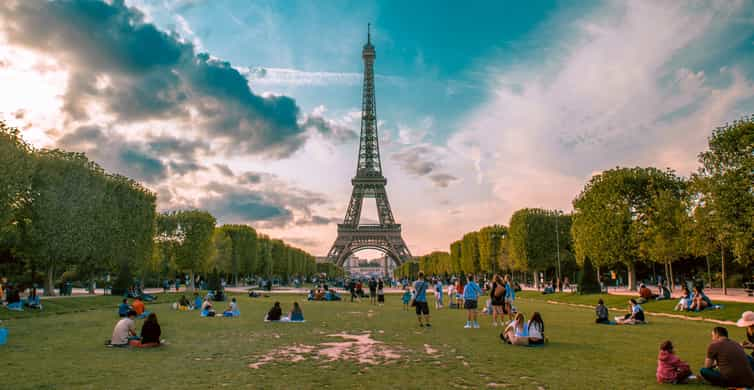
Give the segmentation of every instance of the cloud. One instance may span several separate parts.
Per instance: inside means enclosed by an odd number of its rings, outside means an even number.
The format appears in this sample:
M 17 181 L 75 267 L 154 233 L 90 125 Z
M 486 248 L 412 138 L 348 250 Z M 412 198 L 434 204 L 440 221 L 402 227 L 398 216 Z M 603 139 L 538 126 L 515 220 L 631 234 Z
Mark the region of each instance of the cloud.
M 754 96 L 754 85 L 736 66 L 735 56 L 717 56 L 715 50 L 721 43 L 742 39 L 727 29 L 727 21 L 740 11 L 741 2 L 717 2 L 698 7 L 683 3 L 631 1 L 610 3 L 560 29 L 558 36 L 563 38 L 549 44 L 547 61 L 538 60 L 502 68 L 489 66 L 486 70 L 491 80 L 489 99 L 460 123 L 461 131 L 453 135 L 448 145 L 452 155 L 461 156 L 476 169 L 480 182 L 490 187 L 490 193 L 506 206 L 505 215 L 524 206 L 570 209 L 570 199 L 576 196 L 593 172 L 621 165 L 671 167 L 686 175 L 696 167 L 696 154 L 705 149 L 707 137 L 715 126 L 737 117 L 736 105 Z M 724 61 L 723 66 L 709 66 L 713 61 Z
M 459 180 L 458 178 L 452 175 L 444 173 L 434 174 L 429 176 L 430 179 L 437 187 L 446 188 L 453 182 Z
M 64 2 L 11 1 L 0 4 L 0 17 L 10 22 L 0 23 L 0 30 L 10 44 L 33 49 L 55 58 L 69 71 L 69 77 L 63 100 L 63 109 L 70 123 L 82 123 L 103 112 L 121 124 L 161 120 L 179 121 L 218 142 L 223 141 L 229 150 L 274 158 L 288 157 L 305 142 L 305 129 L 299 126 L 300 109 L 292 98 L 284 96 L 260 96 L 251 91 L 246 78 L 227 62 L 196 51 L 195 46 L 172 32 L 164 32 L 146 21 L 141 11 L 126 6 L 122 0 L 108 2 L 77 0 Z
M 334 85 L 357 86 L 362 84 L 363 74 L 354 72 L 313 72 L 296 69 L 286 68 L 262 67 L 254 67 L 250 68 L 239 68 L 240 72 L 248 78 L 253 87 L 259 85 L 270 87 L 268 86 L 330 86 Z M 375 75 L 376 82 L 381 84 L 386 83 L 399 84 L 403 82 L 402 78 L 394 76 Z
M 339 143 L 348 143 L 356 140 L 360 137 L 355 131 L 344 126 L 339 125 L 333 121 L 326 119 L 322 116 L 309 115 L 301 126 L 306 129 L 311 128 L 315 130 L 327 138 L 332 139 Z
M 408 146 L 392 154 L 391 158 L 398 163 L 402 170 L 411 175 L 420 177 L 427 176 L 436 187 L 445 188 L 454 181 L 459 180 L 456 176 L 448 173 L 438 172 L 440 168 L 440 162 L 445 154 L 442 148 L 425 143 L 417 145 Z

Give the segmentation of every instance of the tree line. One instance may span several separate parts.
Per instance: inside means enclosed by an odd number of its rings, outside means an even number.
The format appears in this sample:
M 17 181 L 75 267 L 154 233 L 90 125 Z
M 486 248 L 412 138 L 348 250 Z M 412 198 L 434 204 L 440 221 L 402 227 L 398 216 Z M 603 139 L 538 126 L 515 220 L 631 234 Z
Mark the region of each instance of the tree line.
M 209 212 L 198 210 L 186 210 L 157 213 L 155 194 L 135 181 L 123 176 L 106 172 L 83 154 L 60 150 L 34 149 L 22 140 L 17 130 L 0 121 L 0 252 L 0 275 L 12 276 L 29 284 L 42 283 L 47 294 L 52 293 L 57 278 L 94 282 L 106 275 L 117 275 L 114 287 L 129 287 L 135 280 L 171 278 L 187 272 L 193 285 L 195 273 L 206 274 L 216 269 L 235 284 L 241 277 L 257 276 L 287 278 L 294 276 L 309 277 L 317 272 L 315 258 L 307 252 L 266 236 L 245 225 L 230 225 L 216 226 L 216 220 Z
M 706 283 L 713 284 L 713 267 L 720 270 L 714 278 L 724 290 L 732 283 L 739 285 L 752 277 L 751 266 L 754 255 L 754 115 L 717 128 L 708 139 L 708 149 L 699 154 L 699 169 L 688 177 L 681 177 L 673 171 L 649 167 L 617 167 L 593 176 L 573 201 L 573 213 L 564 215 L 557 211 L 534 208 L 521 209 L 513 213 L 507 226 L 500 225 L 465 234 L 462 239 L 450 244 L 449 252 L 435 252 L 418 258 L 396 269 L 396 277 L 415 276 L 419 269 L 431 274 L 493 273 L 499 271 L 555 274 L 556 266 L 569 271 L 583 267 L 586 261 L 595 267 L 599 276 L 606 270 L 625 270 L 629 288 L 636 288 L 637 267 L 647 276 L 650 268 L 672 283 L 677 279 L 673 266 L 679 263 L 687 270 L 706 268 Z M 489 234 L 490 228 L 503 234 Z M 733 265 L 735 273 L 727 271 Z

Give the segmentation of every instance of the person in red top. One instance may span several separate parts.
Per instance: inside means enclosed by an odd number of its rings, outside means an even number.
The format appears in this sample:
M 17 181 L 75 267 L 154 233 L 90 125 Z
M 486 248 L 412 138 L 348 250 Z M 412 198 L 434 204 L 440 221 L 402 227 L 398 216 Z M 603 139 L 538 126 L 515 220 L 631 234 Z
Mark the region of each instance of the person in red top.
M 658 296 L 657 295 L 652 293 L 652 292 L 646 285 L 642 283 L 640 287 L 639 292 L 640 297 L 645 299 L 646 301 L 654 299 Z
M 679 359 L 677 355 L 675 355 L 673 345 L 671 341 L 668 340 L 663 342 L 660 346 L 656 376 L 658 383 L 663 383 L 680 384 L 687 383 L 692 374 L 689 364 Z
M 139 297 L 135 298 L 132 304 L 132 309 L 136 312 L 138 316 L 141 316 L 145 311 L 145 306 L 141 299 Z

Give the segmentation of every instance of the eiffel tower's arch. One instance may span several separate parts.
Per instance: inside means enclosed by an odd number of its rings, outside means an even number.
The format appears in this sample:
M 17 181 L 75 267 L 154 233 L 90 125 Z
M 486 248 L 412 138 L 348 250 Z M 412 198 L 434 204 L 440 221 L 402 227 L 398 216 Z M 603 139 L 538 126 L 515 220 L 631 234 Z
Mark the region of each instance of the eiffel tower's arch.
M 328 260 L 340 266 L 355 252 L 364 249 L 376 249 L 388 255 L 398 266 L 411 259 L 411 254 L 402 237 L 401 225 L 396 222 L 388 198 L 386 189 L 387 181 L 382 172 L 379 149 L 374 82 L 374 63 L 376 52 L 368 32 L 368 42 L 363 46 L 362 56 L 364 63 L 363 97 L 360 139 L 356 175 L 351 181 L 353 188 L 346 215 L 342 224 L 338 224 L 338 235 L 328 254 Z M 362 207 L 364 199 L 372 199 L 376 201 L 379 222 L 375 224 L 361 224 Z

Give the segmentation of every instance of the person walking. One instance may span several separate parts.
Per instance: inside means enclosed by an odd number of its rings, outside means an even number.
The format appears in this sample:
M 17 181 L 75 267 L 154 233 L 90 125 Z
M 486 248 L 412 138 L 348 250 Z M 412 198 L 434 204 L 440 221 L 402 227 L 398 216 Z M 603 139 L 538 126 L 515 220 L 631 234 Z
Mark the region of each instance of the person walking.
M 504 300 L 505 304 L 505 309 L 508 313 L 509 317 L 509 321 L 513 321 L 514 317 L 513 308 L 514 308 L 513 304 L 515 300 L 515 292 L 511 280 L 510 275 L 506 275 L 504 280 L 505 284 L 505 296 Z
M 495 274 L 490 288 L 490 298 L 492 309 L 492 326 L 494 327 L 498 326 L 498 321 L 500 326 L 504 326 L 505 304 L 505 284 L 502 277 L 498 274 Z
M 426 294 L 429 284 L 425 279 L 424 272 L 420 271 L 418 276 L 418 280 L 414 283 L 414 288 L 415 292 L 414 297 L 414 302 L 415 310 L 420 327 L 431 327 L 430 320 L 429 307 L 427 303 Z
M 377 282 L 373 276 L 369 281 L 368 284 L 369 289 L 370 293 L 370 301 L 373 306 L 377 303 Z
M 478 296 L 482 294 L 482 291 L 478 284 L 474 280 L 474 276 L 469 274 L 468 281 L 463 291 L 464 307 L 467 311 L 467 321 L 464 328 L 479 328 L 479 325 L 477 321 Z

